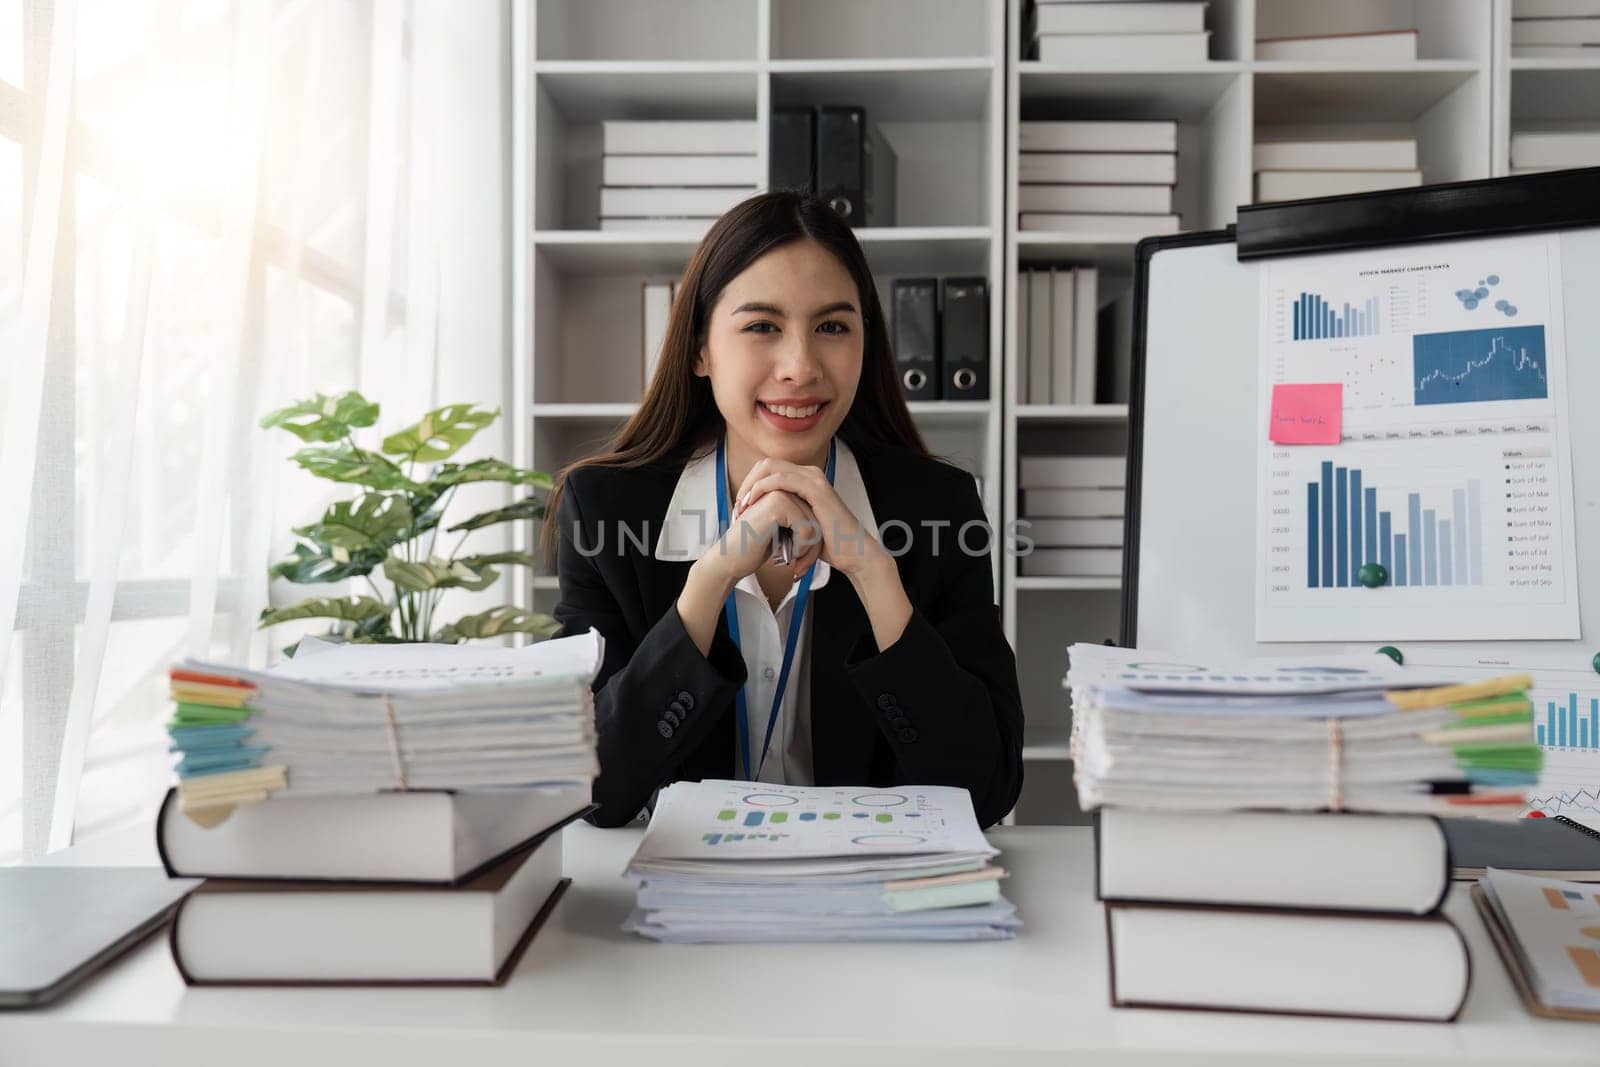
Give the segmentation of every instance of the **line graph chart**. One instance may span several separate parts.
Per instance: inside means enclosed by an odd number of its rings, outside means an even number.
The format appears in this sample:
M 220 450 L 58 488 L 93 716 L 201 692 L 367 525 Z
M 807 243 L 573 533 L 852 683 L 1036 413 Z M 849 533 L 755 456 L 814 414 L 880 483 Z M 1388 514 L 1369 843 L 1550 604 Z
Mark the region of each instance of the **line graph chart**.
M 1416 406 L 1545 398 L 1550 394 L 1546 370 L 1545 337 L 1544 326 L 1521 326 L 1496 329 L 1417 334 L 1413 339 L 1413 401 Z

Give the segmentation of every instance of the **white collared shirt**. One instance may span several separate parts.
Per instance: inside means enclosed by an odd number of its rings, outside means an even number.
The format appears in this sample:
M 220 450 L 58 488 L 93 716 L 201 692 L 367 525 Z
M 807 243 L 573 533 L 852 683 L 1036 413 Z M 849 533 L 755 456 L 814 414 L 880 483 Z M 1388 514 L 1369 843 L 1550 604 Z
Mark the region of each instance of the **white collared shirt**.
M 754 573 L 741 579 L 734 591 L 743 659 L 747 670 L 745 692 L 752 761 L 761 765 L 760 781 L 793 785 L 814 785 L 811 736 L 809 652 L 813 610 L 802 621 L 789 677 L 764 763 L 759 750 L 765 735 L 799 584 L 793 583 L 774 612 Z M 694 561 L 717 543 L 716 450 L 714 446 L 686 463 L 667 509 L 653 557 L 666 561 Z M 877 527 L 855 457 L 847 445 L 837 440 L 834 486 L 843 504 L 855 515 L 869 536 L 877 536 Z M 818 559 L 811 584 L 813 592 L 827 585 L 832 567 Z M 746 774 L 735 740 L 734 773 Z

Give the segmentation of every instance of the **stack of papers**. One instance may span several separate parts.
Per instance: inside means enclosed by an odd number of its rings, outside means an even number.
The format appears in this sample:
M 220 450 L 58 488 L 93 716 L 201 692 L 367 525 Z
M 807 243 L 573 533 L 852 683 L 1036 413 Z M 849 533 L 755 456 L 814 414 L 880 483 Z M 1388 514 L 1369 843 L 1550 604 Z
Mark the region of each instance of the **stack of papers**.
M 1526 788 L 1536 784 L 1542 759 L 1533 737 L 1527 675 L 1450 686 L 1452 679 L 1400 667 L 1383 655 L 1216 662 L 1137 650 L 1075 643 L 1070 649 L 1071 745 L 1079 800 L 1085 811 L 1107 805 L 1178 811 L 1268 809 L 1430 813 L 1514 818 L 1520 812 Z
M 200 820 L 224 818 L 234 805 L 262 800 L 278 790 L 297 795 L 365 794 L 391 789 L 480 789 L 589 785 L 597 771 L 591 685 L 603 659 L 603 638 L 594 632 L 513 648 L 433 644 L 337 645 L 307 637 L 295 658 L 267 671 L 254 671 L 189 658 L 171 670 L 171 692 L 177 708 L 167 727 L 177 761 L 182 810 Z
M 979 830 L 968 793 L 960 788 L 919 786 L 888 789 L 778 786 L 768 784 L 712 780 L 676 783 L 661 792 L 648 829 L 626 872 L 638 885 L 637 905 L 623 929 L 668 943 L 981 940 L 1010 938 L 1020 924 L 1013 905 L 999 893 L 1006 872 L 988 862 L 997 854 Z

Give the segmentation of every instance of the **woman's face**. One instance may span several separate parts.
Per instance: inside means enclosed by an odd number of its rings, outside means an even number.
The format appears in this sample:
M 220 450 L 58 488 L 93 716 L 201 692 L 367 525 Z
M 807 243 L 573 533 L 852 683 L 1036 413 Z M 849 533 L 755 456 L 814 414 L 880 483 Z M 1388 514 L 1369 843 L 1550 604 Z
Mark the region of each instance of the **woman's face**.
M 707 341 L 696 358 L 694 374 L 710 378 L 716 403 L 727 424 L 731 447 L 736 441 L 748 455 L 819 465 L 829 442 L 850 409 L 861 376 L 864 342 L 860 296 L 848 270 L 830 253 L 813 241 L 798 241 L 767 252 L 728 284 L 711 312 Z

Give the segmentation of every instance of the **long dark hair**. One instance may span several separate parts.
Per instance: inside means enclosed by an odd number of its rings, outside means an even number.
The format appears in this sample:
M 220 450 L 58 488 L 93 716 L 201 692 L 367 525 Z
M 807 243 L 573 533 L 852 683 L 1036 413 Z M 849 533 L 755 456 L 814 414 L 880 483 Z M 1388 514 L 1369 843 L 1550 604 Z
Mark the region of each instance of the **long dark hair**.
M 697 248 L 681 279 L 668 323 L 658 367 L 637 410 L 601 451 L 559 470 L 546 504 L 545 549 L 553 547 L 554 518 L 567 475 L 579 467 L 635 468 L 687 458 L 714 439 L 724 425 L 708 379 L 696 376 L 692 370 L 707 336 L 711 312 L 726 286 L 763 254 L 793 242 L 811 239 L 829 251 L 850 272 L 861 301 L 864 336 L 861 378 L 851 406 L 837 434 L 856 452 L 885 446 L 929 454 L 899 388 L 887 326 L 866 259 L 850 227 L 824 200 L 807 194 L 783 191 L 760 194 L 740 203 L 717 220 Z

